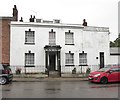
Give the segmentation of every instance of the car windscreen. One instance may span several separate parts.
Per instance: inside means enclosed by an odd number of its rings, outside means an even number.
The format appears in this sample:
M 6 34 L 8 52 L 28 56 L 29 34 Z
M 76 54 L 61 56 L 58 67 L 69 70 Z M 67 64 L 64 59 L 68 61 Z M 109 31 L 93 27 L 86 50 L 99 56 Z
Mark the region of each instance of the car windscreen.
M 109 67 L 106 67 L 99 69 L 98 72 L 105 72 L 111 68 Z
M 0 76 L 2 73 L 3 67 L 1 63 L 0 66 Z
M 4 69 L 3 68 L 2 64 L 0 64 L 0 70 Z

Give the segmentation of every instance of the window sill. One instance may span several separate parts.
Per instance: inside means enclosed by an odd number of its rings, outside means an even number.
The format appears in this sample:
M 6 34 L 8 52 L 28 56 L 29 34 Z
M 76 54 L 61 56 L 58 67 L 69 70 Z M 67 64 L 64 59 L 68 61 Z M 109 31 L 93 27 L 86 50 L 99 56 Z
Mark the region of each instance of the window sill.
M 64 65 L 67 66 L 76 66 L 74 65 Z
M 30 45 L 35 45 L 35 43 L 25 43 L 23 44 Z
M 78 65 L 81 66 L 89 66 L 87 64 L 85 65 Z
M 64 44 L 67 45 L 76 45 L 74 44 Z
M 25 65 L 25 67 L 36 67 L 33 65 Z
M 116 56 L 120 55 L 120 53 L 114 53 L 112 54 L 110 53 L 111 56 Z

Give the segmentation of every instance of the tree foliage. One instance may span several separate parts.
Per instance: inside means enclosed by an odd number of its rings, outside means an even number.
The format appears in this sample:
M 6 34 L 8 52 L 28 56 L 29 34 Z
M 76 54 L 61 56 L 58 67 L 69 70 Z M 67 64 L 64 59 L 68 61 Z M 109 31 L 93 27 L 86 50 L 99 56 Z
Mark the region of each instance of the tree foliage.
M 119 35 L 117 39 L 112 42 L 111 40 L 110 42 L 110 47 L 120 47 L 120 32 Z

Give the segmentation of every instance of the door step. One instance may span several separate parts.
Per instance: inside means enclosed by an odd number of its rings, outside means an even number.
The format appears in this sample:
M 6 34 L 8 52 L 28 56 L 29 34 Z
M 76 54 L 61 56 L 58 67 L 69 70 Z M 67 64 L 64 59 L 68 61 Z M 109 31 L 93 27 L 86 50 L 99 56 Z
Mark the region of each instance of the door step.
M 59 72 L 57 71 L 49 71 L 49 77 L 60 77 Z

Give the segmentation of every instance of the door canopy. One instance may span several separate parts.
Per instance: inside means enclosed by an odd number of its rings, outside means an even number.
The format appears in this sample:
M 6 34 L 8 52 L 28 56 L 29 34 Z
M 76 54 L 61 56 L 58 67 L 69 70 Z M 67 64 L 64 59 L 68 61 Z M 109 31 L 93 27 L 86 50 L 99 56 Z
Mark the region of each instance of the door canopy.
M 44 47 L 45 51 L 60 51 L 61 48 L 60 45 L 50 46 L 51 45 L 47 45 Z

